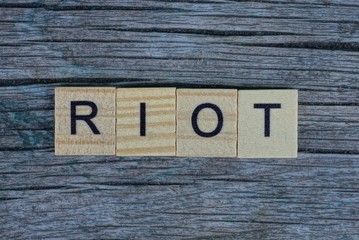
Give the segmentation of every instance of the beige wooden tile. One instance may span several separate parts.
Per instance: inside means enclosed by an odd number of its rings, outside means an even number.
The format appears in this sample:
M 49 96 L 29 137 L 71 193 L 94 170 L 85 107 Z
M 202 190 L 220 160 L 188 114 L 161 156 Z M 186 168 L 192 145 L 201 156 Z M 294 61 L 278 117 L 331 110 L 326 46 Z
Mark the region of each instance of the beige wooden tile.
M 219 157 L 236 157 L 237 131 L 237 90 L 225 89 L 177 89 L 177 156 Z M 223 120 L 221 123 L 221 117 Z
M 297 118 L 298 94 L 297 90 L 240 90 L 238 93 L 238 157 L 247 158 L 295 158 L 297 155 Z M 268 113 L 266 117 L 265 111 Z
M 176 112 L 176 88 L 123 88 L 117 90 L 117 145 L 116 154 L 119 156 L 175 156 L 175 128 L 176 124 L 175 120 Z
M 116 89 L 111 87 L 63 87 L 55 89 L 55 155 L 115 155 L 115 111 Z M 83 120 L 81 116 L 85 116 Z

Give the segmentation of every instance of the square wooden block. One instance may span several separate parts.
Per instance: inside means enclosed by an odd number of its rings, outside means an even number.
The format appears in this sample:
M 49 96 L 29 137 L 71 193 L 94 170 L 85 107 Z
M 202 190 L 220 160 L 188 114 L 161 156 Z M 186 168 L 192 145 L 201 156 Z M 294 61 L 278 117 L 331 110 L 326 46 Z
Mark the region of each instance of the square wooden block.
M 240 90 L 238 93 L 238 157 L 245 158 L 293 158 L 297 157 L 297 136 L 298 94 L 297 90 Z
M 176 88 L 123 88 L 117 90 L 117 145 L 116 156 L 175 156 L 176 122 Z
M 55 155 L 115 155 L 115 109 L 116 89 L 111 87 L 63 87 L 55 89 Z
M 177 89 L 177 156 L 219 157 L 236 157 L 237 131 L 237 90 L 225 89 Z

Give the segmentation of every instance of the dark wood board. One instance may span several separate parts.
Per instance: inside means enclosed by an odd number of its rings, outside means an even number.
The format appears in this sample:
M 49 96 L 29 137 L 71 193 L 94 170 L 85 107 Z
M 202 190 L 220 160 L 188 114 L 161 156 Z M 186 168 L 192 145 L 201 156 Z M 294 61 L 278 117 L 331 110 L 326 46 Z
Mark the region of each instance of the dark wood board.
M 203 239 L 359 239 L 359 2 L 355 0 L 255 0 L 249 1 L 243 0 L 125 0 L 121 1 L 1 0 L 0 5 L 0 239 Z M 158 86 L 254 89 L 299 89 L 299 155 L 297 159 L 251 159 L 146 157 L 54 157 L 54 88 L 59 86 L 88 86 L 143 87 Z

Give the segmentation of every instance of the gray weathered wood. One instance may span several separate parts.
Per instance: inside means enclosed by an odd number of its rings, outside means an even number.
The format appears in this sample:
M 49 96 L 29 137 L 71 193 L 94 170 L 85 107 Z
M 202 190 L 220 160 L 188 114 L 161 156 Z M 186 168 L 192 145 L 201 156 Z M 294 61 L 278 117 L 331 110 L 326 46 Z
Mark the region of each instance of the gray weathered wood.
M 237 0 L 177 1 L 133 0 L 116 1 L 2 0 L 0 4 L 0 239 L 32 239 L 55 238 L 67 239 L 116 238 L 162 239 L 187 238 L 236 239 L 359 239 L 359 2 L 355 0 L 343 0 L 243 1 Z M 54 157 L 53 89 L 58 86 L 149 86 L 259 88 L 299 88 L 299 159 L 231 159 L 209 158 L 123 157 Z

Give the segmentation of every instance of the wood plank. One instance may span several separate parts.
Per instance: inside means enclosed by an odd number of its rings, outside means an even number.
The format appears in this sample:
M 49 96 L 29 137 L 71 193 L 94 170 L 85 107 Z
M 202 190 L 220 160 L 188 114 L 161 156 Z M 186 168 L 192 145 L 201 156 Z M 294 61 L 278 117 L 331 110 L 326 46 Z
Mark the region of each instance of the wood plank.
M 358 235 L 359 223 L 357 218 L 359 193 L 357 177 L 359 166 L 358 155 L 318 154 L 300 153 L 297 160 L 289 159 L 245 159 L 187 158 L 149 157 L 118 158 L 114 157 L 54 157 L 51 150 L 39 150 L 35 151 L 1 151 L 0 156 L 2 160 L 1 183 L 0 225 L 6 238 L 29 236 L 33 238 L 70 236 L 97 238 L 105 236 L 109 238 L 137 238 L 147 237 L 170 238 L 207 237 L 222 238 L 261 237 L 269 235 L 274 238 L 282 238 L 308 236 L 316 238 L 340 238 Z M 61 228 L 64 223 L 67 227 Z
M 3 149 L 22 148 L 20 149 L 53 148 L 54 108 L 54 87 L 62 85 L 60 84 L 41 85 L 0 87 L 0 117 L 2 124 L 4 130 L 0 132 L 0 145 Z M 305 92 L 299 91 L 299 115 L 298 142 L 300 151 L 319 152 L 337 152 L 358 153 L 359 148 L 358 143 L 359 128 L 358 117 L 359 106 L 350 102 L 345 103 L 342 105 L 333 103 L 320 105 L 320 94 L 314 103 L 306 102 L 301 102 L 301 99 L 308 101 L 310 97 L 315 98 L 312 91 Z M 117 83 L 110 82 L 106 85 L 116 86 Z M 147 82 L 140 85 L 146 86 Z M 84 83 L 88 86 L 92 83 Z M 351 101 L 349 97 L 346 101 Z
M 358 207 L 359 141 L 358 20 L 359 2 L 355 0 L 254 0 L 250 1 L 224 0 L 191 1 L 125 0 L 75 0 L 3 0 L 0 4 L 0 236 L 6 239 L 77 238 L 166 239 L 202 238 L 227 239 L 357 239 L 359 235 Z M 299 159 L 175 158 L 169 157 L 54 157 L 54 88 L 63 86 L 162 87 L 257 89 L 299 89 Z
M 115 10 L 97 9 L 98 4 L 91 2 L 88 7 L 71 2 L 48 1 L 33 8 L 0 8 L 2 19 L 1 32 L 5 44 L 2 50 L 5 55 L 2 74 L 6 79 L 31 77 L 36 78 L 87 77 L 86 72 L 97 78 L 126 76 L 130 79 L 142 78 L 160 81 L 177 79 L 190 84 L 199 84 L 193 80 L 206 77 L 212 85 L 224 80 L 226 85 L 241 84 L 248 87 L 248 80 L 262 87 L 269 87 L 274 81 L 282 86 L 309 87 L 314 90 L 319 86 L 328 90 L 328 78 L 339 91 L 349 88 L 358 78 L 351 74 L 357 70 L 358 56 L 353 50 L 358 49 L 355 43 L 358 39 L 355 29 L 355 23 L 357 7 L 338 3 L 328 4 L 283 4 L 279 2 L 257 3 L 226 1 L 222 4 L 216 1 L 203 4 L 196 4 L 184 2 L 163 3 L 155 1 L 137 3 L 140 9 L 135 9 L 132 1 L 118 3 L 110 1 L 108 7 Z M 97 25 L 97 19 L 101 19 L 101 25 Z M 164 10 L 172 7 L 176 11 Z M 344 50 L 348 52 L 322 50 Z M 171 67 L 174 63 L 181 68 Z M 111 56 L 112 61 L 104 61 Z M 213 7 L 218 12 L 212 12 Z

